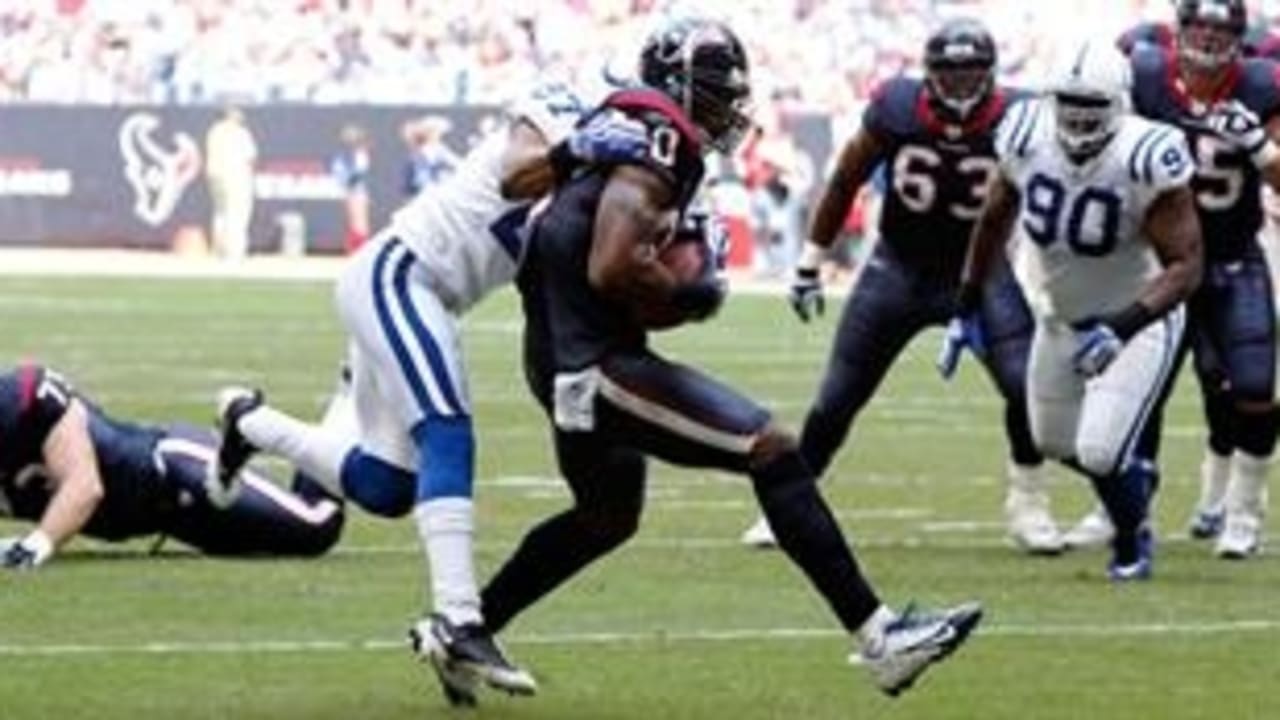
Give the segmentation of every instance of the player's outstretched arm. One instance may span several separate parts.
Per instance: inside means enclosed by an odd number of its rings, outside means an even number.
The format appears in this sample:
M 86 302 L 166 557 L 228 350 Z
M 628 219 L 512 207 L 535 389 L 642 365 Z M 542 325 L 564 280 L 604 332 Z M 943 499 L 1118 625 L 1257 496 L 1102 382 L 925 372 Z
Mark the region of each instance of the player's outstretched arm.
M 1203 256 L 1201 230 L 1193 194 L 1189 187 L 1181 186 L 1167 190 L 1156 199 L 1149 209 L 1144 224 L 1144 236 L 1149 238 L 1164 268 L 1162 273 L 1153 280 L 1137 302 L 1154 316 L 1158 316 L 1189 297 L 1199 284 L 1203 268 Z
M 844 146 L 835 169 L 825 185 L 811 220 L 808 240 L 797 263 L 789 297 L 792 307 L 801 320 L 806 322 L 813 316 L 823 314 L 825 303 L 819 272 L 821 261 L 838 236 L 856 195 L 884 154 L 883 143 L 864 126 Z
M 47 561 L 58 548 L 82 529 L 102 500 L 104 492 L 88 427 L 88 412 L 79 400 L 72 398 L 60 419 L 54 424 L 42 446 L 43 464 L 57 487 L 36 529 L 24 537 L 6 542 L 0 561 L 6 567 L 18 569 L 37 567 Z
M 640 162 L 649 151 L 649 135 L 644 125 L 617 112 L 603 112 L 592 117 L 563 140 L 553 145 L 537 127 L 527 120 L 519 120 L 512 125 L 507 147 L 502 160 L 503 174 L 499 192 L 509 201 L 537 199 L 549 193 L 558 182 L 563 182 L 576 168 L 594 163 L 613 164 Z
M 103 498 L 104 490 L 88 425 L 88 411 L 79 400 L 73 399 L 64 415 L 52 429 L 43 446 L 43 455 L 46 466 L 58 486 L 39 524 L 39 528 L 47 535 L 56 547 L 68 540 L 86 524 Z
M 556 179 L 555 168 L 548 157 L 549 143 L 542 133 L 527 121 L 518 120 L 510 127 L 508 142 L 502 158 L 503 175 L 500 188 L 503 198 L 510 201 L 535 199 L 549 193 Z
M 1002 176 L 997 176 L 988 184 L 987 199 L 973 229 L 962 277 L 961 288 L 977 288 L 982 286 L 989 273 L 993 262 L 1008 240 L 1018 213 L 1020 194 L 1016 186 Z

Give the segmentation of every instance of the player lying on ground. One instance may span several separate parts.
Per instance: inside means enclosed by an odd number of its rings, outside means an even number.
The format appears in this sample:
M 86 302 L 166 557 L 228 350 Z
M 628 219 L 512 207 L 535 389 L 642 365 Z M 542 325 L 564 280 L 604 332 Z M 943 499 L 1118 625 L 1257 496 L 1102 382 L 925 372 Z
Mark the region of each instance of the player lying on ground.
M 982 609 L 971 603 L 935 615 L 911 610 L 898 615 L 883 604 L 863 576 L 794 439 L 759 405 L 694 368 L 670 362 L 648 348 L 647 328 L 710 317 L 722 303 L 724 289 L 709 259 L 687 277 L 665 258 L 679 243 L 670 237 L 704 176 L 703 151 L 731 152 L 750 123 L 745 111 L 750 92 L 747 59 L 739 39 L 724 25 L 707 20 L 685 19 L 669 21 L 645 42 L 639 76 L 643 85 L 611 95 L 597 113 L 627 115 L 647 126 L 652 149 L 641 161 L 595 164 L 564 181 L 536 223 L 519 281 L 525 315 L 525 366 L 530 388 L 552 423 L 558 465 L 573 494 L 573 505 L 530 530 L 481 594 L 487 629 L 498 632 L 525 610 L 634 535 L 643 509 L 649 456 L 687 467 L 715 468 L 747 476 L 784 552 L 806 575 L 856 642 L 877 686 L 890 695 L 906 690 L 925 669 L 957 649 L 980 619 Z M 452 687 L 450 695 L 465 695 L 467 688 Z
M 1028 94 L 995 85 L 996 43 L 984 26 L 970 19 L 950 20 L 930 36 L 924 49 L 926 76 L 924 81 L 902 77 L 889 81 L 876 92 L 865 113 L 861 129 L 847 143 L 814 215 L 809 243 L 797 269 L 790 299 L 803 321 L 822 312 L 824 302 L 818 272 L 820 258 L 835 241 L 857 191 L 881 164 L 887 169 L 889 186 L 880 215 L 880 238 L 845 306 L 819 394 L 805 421 L 800 440 L 802 452 L 815 474 L 825 473 L 856 418 L 907 344 L 927 327 L 947 324 L 955 312 L 952 306 L 972 228 L 996 165 L 992 144 L 995 128 L 1011 103 Z M 1001 257 L 982 291 L 979 356 L 1005 402 L 1004 426 L 1010 452 L 1008 493 L 1005 502 L 1009 536 L 1029 553 L 1052 554 L 1062 551 L 1063 541 L 1051 516 L 1042 455 L 1031 438 L 1026 414 L 1025 381 L 1027 355 L 1034 322 L 1006 261 Z M 772 534 L 763 518 L 744 534 L 743 543 L 756 546 L 773 544 Z M 943 361 L 954 369 L 954 357 Z
M 1046 454 L 1076 464 L 1089 479 L 1116 527 L 1108 573 L 1116 581 L 1145 579 L 1152 573 L 1153 549 L 1147 514 L 1153 471 L 1133 454 L 1140 435 L 1167 395 L 1185 323 L 1184 301 L 1198 285 L 1202 266 L 1200 231 L 1190 187 L 1194 164 L 1183 136 L 1175 127 L 1137 117 L 1127 111 L 1132 79 L 1127 61 L 1111 44 L 1094 43 L 1071 49 L 1054 64 L 1047 97 L 1023 102 L 1011 109 L 998 130 L 996 144 L 1000 170 L 974 232 L 958 301 L 960 323 L 978 322 L 980 289 L 1013 233 L 1017 235 L 1016 273 L 1037 320 L 1028 369 L 1028 409 L 1033 437 Z M 969 333 L 946 336 L 948 345 L 963 344 Z
M 238 495 L 225 507 L 212 501 L 204 483 L 217 446 L 212 437 L 190 428 L 144 426 L 113 419 L 83 397 L 55 372 L 31 364 L 0 374 L 0 515 L 33 522 L 37 526 L 24 536 L 0 540 L 0 564 L 9 568 L 32 568 L 42 565 L 77 534 L 111 542 L 156 535 L 171 537 L 205 553 L 220 555 L 321 555 L 339 540 L 344 518 L 342 506 L 301 476 L 290 493 L 252 470 L 244 469 Z
M 460 316 L 496 288 L 511 282 L 523 253 L 525 224 L 534 203 L 580 161 L 635 158 L 648 149 L 642 127 L 605 118 L 575 128 L 587 105 L 570 88 L 557 84 L 540 87 L 512 108 L 508 123 L 484 138 L 446 182 L 420 195 L 397 212 L 388 226 L 350 260 L 337 285 L 338 311 L 351 339 L 352 400 L 357 421 L 353 434 L 303 423 L 263 404 L 260 394 L 238 390 L 226 394 L 220 411 L 224 442 L 220 453 L 222 478 L 230 478 L 257 448 L 285 457 L 336 493 L 383 517 L 401 517 L 413 511 L 426 555 L 434 607 L 411 631 L 417 651 L 441 672 L 469 673 L 502 690 L 529 695 L 537 689 L 531 675 L 512 663 L 485 630 L 472 560 L 474 436 L 459 330 Z

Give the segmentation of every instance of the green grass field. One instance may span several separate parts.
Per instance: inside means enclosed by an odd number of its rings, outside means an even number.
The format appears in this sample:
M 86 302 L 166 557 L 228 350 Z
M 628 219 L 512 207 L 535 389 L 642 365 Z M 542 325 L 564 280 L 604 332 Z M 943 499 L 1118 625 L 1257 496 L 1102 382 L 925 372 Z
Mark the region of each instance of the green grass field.
M 816 597 L 779 554 L 738 548 L 736 536 L 756 514 L 748 485 L 737 478 L 654 467 L 646 524 L 635 541 L 523 617 L 509 632 L 508 646 L 543 682 L 537 699 L 486 696 L 475 718 L 785 718 L 1072 719 L 1274 718 L 1279 714 L 1280 566 L 1273 555 L 1238 565 L 1210 559 L 1207 547 L 1176 539 L 1193 498 L 1201 432 L 1190 382 L 1183 381 L 1172 403 L 1164 465 L 1157 580 L 1140 586 L 1112 587 L 1104 580 L 1102 551 L 1039 560 L 1021 557 L 1003 542 L 1000 510 L 1004 451 L 996 397 L 971 363 L 951 386 L 938 382 L 930 366 L 938 337 L 932 333 L 911 347 L 864 416 L 825 489 L 873 579 L 895 605 L 913 597 L 928 604 L 979 598 L 990 612 L 978 637 L 901 700 L 886 700 L 845 657 L 850 647 Z M 170 545 L 156 558 L 145 541 L 117 548 L 80 540 L 41 572 L 0 579 L 0 718 L 437 718 L 451 716 L 429 676 L 400 644 L 404 631 L 425 605 L 423 567 L 411 524 L 381 522 L 354 513 L 338 550 L 316 561 L 232 561 L 204 559 Z M 214 390 L 228 382 L 261 383 L 275 403 L 299 413 L 316 414 L 332 381 L 342 345 L 326 285 L 211 281 L 0 279 L 0 331 L 7 360 L 32 356 L 63 370 L 84 390 L 122 418 L 210 422 Z M 500 562 L 528 525 L 567 503 L 548 450 L 544 422 L 528 398 L 518 364 L 520 318 L 510 295 L 484 304 L 467 322 L 467 341 L 480 434 L 480 562 L 486 572 Z M 738 296 L 715 323 L 660 338 L 671 355 L 709 368 L 797 423 L 816 385 L 835 318 L 804 328 L 778 299 Z M 1088 502 L 1084 481 L 1055 470 L 1058 517 L 1072 521 Z

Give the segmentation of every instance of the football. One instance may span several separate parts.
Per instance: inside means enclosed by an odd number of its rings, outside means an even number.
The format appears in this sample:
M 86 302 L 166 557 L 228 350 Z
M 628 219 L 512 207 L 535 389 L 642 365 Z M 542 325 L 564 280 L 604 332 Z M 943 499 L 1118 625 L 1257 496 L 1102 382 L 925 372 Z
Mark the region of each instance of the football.
M 677 234 L 657 251 L 657 260 L 669 270 L 680 284 L 692 283 L 701 277 L 711 259 L 708 247 L 700 238 L 684 236 Z M 646 329 L 661 330 L 674 328 L 688 319 L 677 309 L 669 305 L 646 305 L 635 308 L 637 319 Z

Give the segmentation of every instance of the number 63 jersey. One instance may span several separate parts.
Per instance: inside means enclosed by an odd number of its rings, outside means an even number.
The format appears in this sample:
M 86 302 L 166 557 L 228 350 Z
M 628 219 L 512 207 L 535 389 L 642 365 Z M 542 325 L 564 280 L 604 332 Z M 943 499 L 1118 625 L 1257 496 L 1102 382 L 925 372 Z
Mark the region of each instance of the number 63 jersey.
M 1050 100 L 1026 100 L 1010 109 L 997 132 L 996 149 L 1002 174 L 1022 196 L 1016 222 L 1017 252 L 1014 268 L 1031 308 L 1042 318 L 1070 324 L 1122 309 L 1137 300 L 1149 281 L 1162 269 L 1143 227 L 1150 207 L 1165 191 L 1190 184 L 1195 167 L 1182 132 L 1173 126 L 1129 115 L 1123 116 L 1118 130 L 1104 149 L 1081 165 L 1068 158 L 1056 137 L 1056 125 Z
M 963 126 L 947 122 L 932 109 L 924 83 L 917 78 L 897 77 L 887 81 L 876 90 L 862 117 L 862 127 L 882 144 L 887 187 L 880 223 L 881 241 L 900 259 L 919 269 L 928 269 L 949 280 L 957 278 L 964 261 L 973 224 L 981 210 L 988 184 L 997 171 L 993 143 L 996 125 L 1011 102 L 1027 95 L 1023 91 L 997 89 Z

